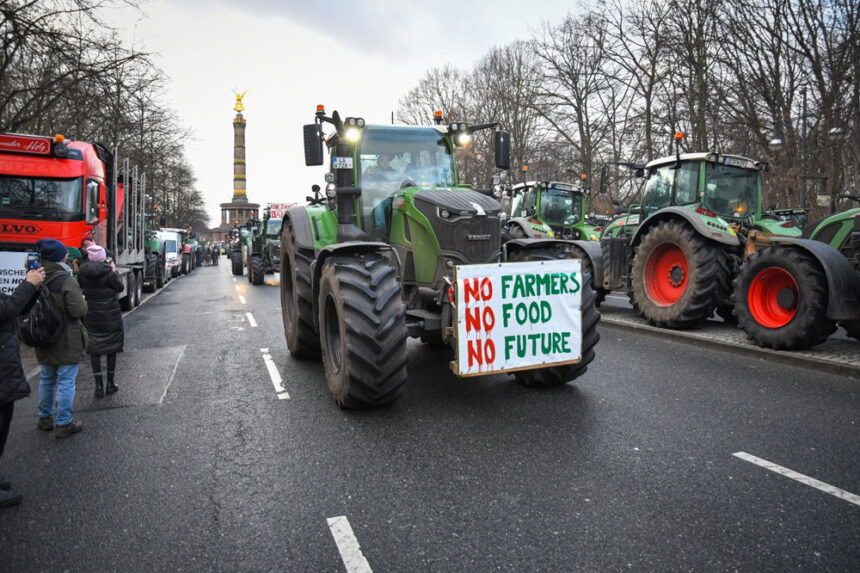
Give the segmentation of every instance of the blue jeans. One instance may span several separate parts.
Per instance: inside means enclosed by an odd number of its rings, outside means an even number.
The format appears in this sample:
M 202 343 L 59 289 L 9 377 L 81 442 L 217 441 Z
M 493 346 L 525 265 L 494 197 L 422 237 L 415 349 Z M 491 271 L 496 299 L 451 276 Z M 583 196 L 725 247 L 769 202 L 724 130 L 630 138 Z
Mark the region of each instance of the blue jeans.
M 75 392 L 76 377 L 78 372 L 78 363 L 66 365 L 41 365 L 39 388 L 39 418 L 54 416 L 55 409 L 55 400 L 57 413 L 55 423 L 59 425 L 65 425 L 71 423 L 73 418 L 72 408 Z

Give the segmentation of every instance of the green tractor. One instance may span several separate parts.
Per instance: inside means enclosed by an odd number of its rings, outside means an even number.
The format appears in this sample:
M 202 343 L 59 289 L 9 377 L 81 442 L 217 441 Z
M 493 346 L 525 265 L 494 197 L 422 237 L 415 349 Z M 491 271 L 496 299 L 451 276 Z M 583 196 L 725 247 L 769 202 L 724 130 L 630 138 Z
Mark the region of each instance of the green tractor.
M 532 181 L 513 185 L 511 192 L 510 212 L 504 226 L 503 233 L 512 238 L 541 238 L 546 236 L 569 240 L 584 240 L 598 241 L 600 232 L 586 219 L 590 203 L 589 190 L 569 183 L 550 181 Z
M 762 212 L 761 172 L 770 169 L 767 164 L 742 157 L 711 152 L 681 154 L 679 150 L 676 155 L 652 161 L 647 164 L 624 164 L 646 177 L 641 204 L 606 226 L 601 237 L 602 266 L 595 265 L 595 275 L 605 292 L 620 290 L 627 293 L 635 309 L 653 325 L 671 328 L 688 328 L 700 324 L 717 312 L 726 320 L 734 320 L 730 286 L 746 257 L 745 247 L 751 231 L 763 236 L 781 235 L 799 236 L 800 232 L 794 222 L 765 218 Z M 604 167 L 601 175 L 600 192 L 606 191 L 608 169 Z
M 246 228 L 235 227 L 231 230 L 229 240 L 226 248 L 227 256 L 231 263 L 231 271 L 233 275 L 240 276 L 243 274 L 244 264 L 244 258 L 243 254 L 246 249 L 244 244 L 249 234 L 249 230 Z
M 740 269 L 734 283 L 733 300 L 738 323 L 748 337 L 761 346 L 777 349 L 794 350 L 809 348 L 822 342 L 841 324 L 850 336 L 860 340 L 860 208 L 855 208 L 814 221 L 806 227 L 803 238 L 755 237 L 748 245 L 749 256 Z M 860 197 L 842 196 L 847 199 L 860 200 Z
M 322 358 L 329 389 L 340 408 L 367 408 L 389 403 L 398 396 L 407 378 L 407 337 L 414 337 L 431 346 L 452 346 L 455 350 L 454 366 L 467 364 L 461 349 L 467 342 L 458 332 L 471 317 L 457 301 L 469 299 L 469 288 L 460 288 L 458 274 L 485 268 L 498 273 L 510 268 L 510 282 L 519 268 L 512 261 L 577 268 L 567 241 L 518 239 L 501 244 L 500 204 L 493 191 L 481 192 L 460 183 L 454 154 L 456 147 L 468 145 L 475 131 L 495 128 L 495 166 L 500 169 L 509 168 L 510 138 L 497 124 L 471 125 L 460 123 L 422 127 L 365 124 L 363 118 L 341 118 L 336 111 L 330 117 L 319 107 L 313 124 L 303 126 L 306 165 L 324 165 L 323 140 L 328 146 L 330 158 L 324 195 L 316 184 L 306 206 L 291 207 L 283 221 L 280 262 L 280 295 L 286 341 L 293 358 Z M 513 373 L 520 383 L 531 386 L 555 386 L 582 376 L 594 356 L 599 316 L 587 281 L 581 281 L 581 329 L 581 358 L 569 362 L 534 361 Z M 333 125 L 334 133 L 324 140 L 323 124 Z M 507 358 L 513 347 L 497 348 Z M 494 326 L 484 313 L 485 329 Z M 467 361 L 472 365 L 471 342 Z M 489 361 L 488 342 L 483 349 Z
M 262 285 L 265 281 L 265 274 L 271 274 L 280 269 L 280 256 L 282 219 L 270 217 L 270 208 L 266 207 L 263 220 L 260 226 L 252 227 L 246 239 L 246 263 L 248 271 L 248 280 L 254 285 Z
M 169 274 L 166 263 L 166 245 L 158 236 L 158 230 L 147 230 L 145 234 L 144 251 L 145 249 L 145 259 L 143 279 L 143 288 L 149 292 L 153 292 L 157 289 L 162 288 L 169 279 Z

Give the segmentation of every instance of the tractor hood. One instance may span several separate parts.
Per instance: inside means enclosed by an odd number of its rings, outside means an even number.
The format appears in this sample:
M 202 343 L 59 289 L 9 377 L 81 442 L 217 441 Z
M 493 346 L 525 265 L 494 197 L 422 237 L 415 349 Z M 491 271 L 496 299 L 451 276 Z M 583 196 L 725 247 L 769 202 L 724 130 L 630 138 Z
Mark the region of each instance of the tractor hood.
M 485 216 L 498 217 L 501 210 L 501 204 L 495 199 L 477 191 L 469 189 L 432 189 L 419 191 L 414 197 L 416 204 L 422 203 L 447 211 L 453 216 Z

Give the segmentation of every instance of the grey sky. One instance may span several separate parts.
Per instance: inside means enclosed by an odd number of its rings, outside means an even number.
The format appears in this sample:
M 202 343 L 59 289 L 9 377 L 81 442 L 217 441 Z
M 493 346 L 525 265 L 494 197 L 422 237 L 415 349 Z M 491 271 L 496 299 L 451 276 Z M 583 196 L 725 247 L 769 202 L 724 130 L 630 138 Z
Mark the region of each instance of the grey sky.
M 302 201 L 313 183 L 321 183 L 322 170 L 304 167 L 300 125 L 311 122 L 316 104 L 321 103 L 344 114 L 362 116 L 372 123 L 388 122 L 400 98 L 413 87 L 428 68 L 449 63 L 466 69 L 490 47 L 529 37 L 529 30 L 563 17 L 574 5 L 556 0 L 521 2 L 509 0 L 483 3 L 446 0 L 427 2 L 368 0 L 353 2 L 314 2 L 262 0 L 155 0 L 144 6 L 148 17 L 139 23 L 130 15 L 117 17 L 121 26 L 136 26 L 133 37 L 146 49 L 159 52 L 159 63 L 171 79 L 166 95 L 185 126 L 193 129 L 194 137 L 186 148 L 215 226 L 221 221 L 218 203 L 229 201 L 232 195 L 232 146 L 233 90 L 248 91 L 245 102 L 248 197 L 255 203 Z

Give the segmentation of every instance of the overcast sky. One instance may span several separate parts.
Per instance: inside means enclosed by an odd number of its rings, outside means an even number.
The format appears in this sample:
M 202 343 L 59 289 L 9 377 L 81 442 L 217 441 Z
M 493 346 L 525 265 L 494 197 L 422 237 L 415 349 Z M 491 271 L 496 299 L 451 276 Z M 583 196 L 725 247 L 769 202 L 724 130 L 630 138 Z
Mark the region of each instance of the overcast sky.
M 388 123 L 399 99 L 416 84 L 427 69 L 449 63 L 465 69 L 492 47 L 528 37 L 542 22 L 562 19 L 574 3 L 555 0 L 472 2 L 461 0 L 437 0 L 433 2 L 378 0 L 330 1 L 269 0 L 155 0 L 144 5 L 146 15 L 141 21 L 127 13 L 116 17 L 139 47 L 159 54 L 157 62 L 170 78 L 168 98 L 183 125 L 194 132 L 186 147 L 214 226 L 220 223 L 219 204 L 232 198 L 232 145 L 233 91 L 248 91 L 245 103 L 248 198 L 257 203 L 303 201 L 313 183 L 322 183 L 322 170 L 304 166 L 301 125 L 312 122 L 316 104 L 323 103 L 329 112 L 337 108 L 343 115 L 363 116 L 369 123 Z

